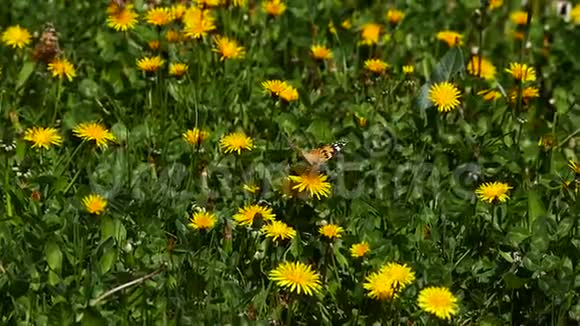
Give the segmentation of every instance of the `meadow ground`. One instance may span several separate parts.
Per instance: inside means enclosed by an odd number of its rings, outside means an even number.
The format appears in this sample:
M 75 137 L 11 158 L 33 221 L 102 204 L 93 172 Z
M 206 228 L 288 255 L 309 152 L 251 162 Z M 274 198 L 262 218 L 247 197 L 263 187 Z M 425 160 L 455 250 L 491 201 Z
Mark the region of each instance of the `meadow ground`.
M 570 325 L 580 322 L 580 249 L 579 219 L 580 159 L 580 6 L 566 1 L 474 0 L 437 1 L 269 0 L 125 1 L 12 0 L 2 4 L 0 15 L 0 319 L 1 325 L 192 325 L 196 324 L 333 325 Z

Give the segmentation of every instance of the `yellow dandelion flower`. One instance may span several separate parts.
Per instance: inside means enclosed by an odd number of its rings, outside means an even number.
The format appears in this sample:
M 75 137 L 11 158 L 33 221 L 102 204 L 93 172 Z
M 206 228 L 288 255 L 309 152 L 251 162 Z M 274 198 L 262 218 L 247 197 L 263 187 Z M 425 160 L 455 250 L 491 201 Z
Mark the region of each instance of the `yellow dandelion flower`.
M 207 131 L 198 129 L 199 128 L 188 129 L 185 133 L 182 134 L 183 139 L 188 143 L 195 146 L 199 146 L 202 142 L 208 138 L 209 134 Z
M 526 103 L 533 98 L 535 98 L 539 97 L 539 89 L 536 87 L 526 87 L 521 90 L 521 98 L 524 103 Z M 510 91 L 510 98 L 511 102 L 516 102 L 518 98 L 519 94 L 518 89 L 513 89 L 515 90 Z
M 454 31 L 445 30 L 437 33 L 436 37 L 438 40 L 446 42 L 450 47 L 462 45 L 463 43 L 462 39 L 463 37 L 461 34 Z
M 76 77 L 76 71 L 73 65 L 67 59 L 61 58 L 54 58 L 48 65 L 48 69 L 51 73 L 54 78 L 62 79 L 66 77 L 71 82 L 73 78 Z
M 158 40 L 153 40 L 148 42 L 148 45 L 151 50 L 156 51 L 160 48 L 160 41 Z
M 355 113 L 355 116 L 357 124 L 362 128 L 366 127 L 368 123 L 368 119 L 362 116 L 361 116 L 357 113 Z
M 570 17 L 572 22 L 575 24 L 580 24 L 580 4 L 578 4 L 574 6 L 570 13 Z
M 575 192 L 573 193 L 578 193 L 580 190 L 580 182 L 575 180 L 564 180 L 562 183 L 562 189 L 567 189 L 572 190 Z
M 263 226 L 261 230 L 263 234 L 267 237 L 271 237 L 274 241 L 278 239 L 282 240 L 295 238 L 296 231 L 285 223 L 280 221 L 274 221 L 271 223 Z
M 208 230 L 214 227 L 217 221 L 217 218 L 215 214 L 211 212 L 208 212 L 204 209 L 200 209 L 199 211 L 195 212 L 192 216 L 188 225 L 193 228 L 197 230 Z
M 517 80 L 523 82 L 532 81 L 536 81 L 536 73 L 534 68 L 522 63 L 513 62 L 509 64 L 509 67 L 504 70 L 509 73 Z
M 255 194 L 259 191 L 260 191 L 260 187 L 256 184 L 255 183 L 251 183 L 247 184 L 244 184 L 242 189 L 250 193 Z
M 24 139 L 33 143 L 32 146 L 34 148 L 41 148 L 48 149 L 52 145 L 62 145 L 62 137 L 59 135 L 57 130 L 53 128 L 33 127 L 26 130 L 24 135 Z
M 246 0 L 232 0 L 232 5 L 235 7 L 244 7 L 246 4 Z
M 364 25 L 363 25 L 361 29 L 362 44 L 369 45 L 377 44 L 379 41 L 380 35 L 382 28 L 382 26 L 378 24 L 372 23 L 368 23 Z
M 350 30 L 352 27 L 352 23 L 350 19 L 346 19 L 341 22 L 341 27 L 345 29 L 346 30 Z
M 488 60 L 479 56 L 472 56 L 467 65 L 467 70 L 469 74 L 489 80 L 495 79 L 496 67 Z
M 148 10 L 145 17 L 146 21 L 150 24 L 157 26 L 163 26 L 168 24 L 173 21 L 173 17 L 170 8 L 164 7 L 158 7 L 156 8 L 152 8 Z
M 186 10 L 187 12 L 187 7 L 183 4 L 175 4 L 170 8 L 171 14 L 174 20 L 181 20 L 185 14 Z
M 478 91 L 476 95 L 480 95 L 485 101 L 493 101 L 498 99 L 502 97 L 502 95 L 499 91 L 491 89 L 487 89 L 487 90 Z
M 165 34 L 165 38 L 168 42 L 173 43 L 179 42 L 181 41 L 181 37 L 180 32 L 174 29 L 168 29 Z
M 14 48 L 23 48 L 31 42 L 31 35 L 27 29 L 22 28 L 18 25 L 14 26 L 9 26 L 2 34 L 1 38 L 3 43 Z
M 399 292 L 404 289 L 407 285 L 411 284 L 415 279 L 415 273 L 405 264 L 400 264 L 392 262 L 387 264 L 381 268 L 380 272 L 385 274 L 390 280 L 391 285 L 395 292 Z
M 279 96 L 287 87 L 288 89 L 288 85 L 285 81 L 277 80 L 268 80 L 261 83 L 263 89 L 269 94 Z
M 165 61 L 159 56 L 155 56 L 151 57 L 145 57 L 137 60 L 137 65 L 138 69 L 143 71 L 144 72 L 151 73 L 155 72 L 163 65 Z
M 299 262 L 282 262 L 278 267 L 270 272 L 269 276 L 270 280 L 276 282 L 278 286 L 289 289 L 291 292 L 295 292 L 299 294 L 304 293 L 308 295 L 319 292 L 321 289 L 320 275 L 309 266 Z
M 121 31 L 125 32 L 134 28 L 137 22 L 138 14 L 133 10 L 133 5 L 127 4 L 124 8 L 120 8 L 117 10 L 110 12 L 110 13 L 107 19 L 107 25 L 117 31 Z
M 118 4 L 114 1 L 111 1 L 108 5 L 106 11 L 107 14 L 114 14 L 124 8 Z
M 193 8 L 188 9 L 182 19 L 184 23 L 184 35 L 190 38 L 199 39 L 205 36 L 216 29 L 215 22 L 215 18 L 212 13 L 208 10 L 203 10 L 195 7 L 191 7 Z
M 389 66 L 388 64 L 383 61 L 379 59 L 368 59 L 364 61 L 364 67 L 368 70 L 372 72 L 377 73 L 379 74 L 384 72 Z
M 392 25 L 396 25 L 400 23 L 403 19 L 405 16 L 404 12 L 401 11 L 396 9 L 389 9 L 387 12 L 386 17 L 387 21 Z
M 85 208 L 89 213 L 97 215 L 101 215 L 104 211 L 107 205 L 107 200 L 103 197 L 98 194 L 91 194 L 84 197 L 83 196 L 82 202 Z
M 220 60 L 222 61 L 226 59 L 235 59 L 240 58 L 244 56 L 245 52 L 244 48 L 237 43 L 237 41 L 223 36 L 216 36 L 214 39 L 215 47 L 213 51 L 221 55 Z
M 459 99 L 461 95 L 459 91 L 456 86 L 448 82 L 439 82 L 441 83 L 436 83 L 431 86 L 429 92 L 429 98 L 434 104 L 437 108 L 439 112 L 448 112 L 456 109 L 460 105 Z
M 510 14 L 510 18 L 511 20 L 514 24 L 522 26 L 523 25 L 527 25 L 528 21 L 528 13 L 524 11 L 517 11 Z
M 320 200 L 320 197 L 329 197 L 331 190 L 331 184 L 327 182 L 328 176 L 323 174 L 316 173 L 312 173 L 307 171 L 307 172 L 301 175 L 297 176 L 292 176 L 292 175 L 287 178 L 295 184 L 292 187 L 293 190 L 297 190 L 300 192 L 308 191 L 311 197 L 317 196 L 315 197 Z
M 367 295 L 373 299 L 378 300 L 387 300 L 392 299 L 395 293 L 393 288 L 391 282 L 390 278 L 382 272 L 374 272 L 365 278 L 365 282 L 362 287 L 370 292 Z
M 262 3 L 262 10 L 270 16 L 276 17 L 279 16 L 283 14 L 287 8 L 286 4 L 280 0 L 267 0 Z
M 312 55 L 314 59 L 321 60 L 328 60 L 332 58 L 333 57 L 332 53 L 330 49 L 323 45 L 312 45 L 310 49 L 311 55 Z
M 580 162 L 575 162 L 574 160 L 570 160 L 569 163 L 568 167 L 571 169 L 574 174 L 580 174 Z
M 412 74 L 414 71 L 414 66 L 412 65 L 404 65 L 402 68 L 403 73 L 406 75 Z
M 186 74 L 188 69 L 188 65 L 183 63 L 171 63 L 169 67 L 169 73 L 170 75 L 178 77 L 178 78 L 181 77 Z
M 499 182 L 495 181 L 497 182 L 484 183 L 477 188 L 476 193 L 481 200 L 486 201 L 490 203 L 498 202 L 505 202 L 508 198 L 509 200 L 508 191 L 513 188 L 506 183 Z
M 418 296 L 418 304 L 421 309 L 429 313 L 431 313 L 442 319 L 449 319 L 458 312 L 457 299 L 446 287 L 428 287 L 421 290 Z
M 209 8 L 213 7 L 217 7 L 221 5 L 224 1 L 220 0 L 197 0 L 195 1 L 197 5 L 197 6 L 201 8 L 205 7 L 209 7 Z
M 328 224 L 321 226 L 319 229 L 319 233 L 329 239 L 337 239 L 342 237 L 342 233 L 345 232 L 343 228 L 335 224 Z
M 490 0 L 488 9 L 493 10 L 502 6 L 503 4 L 503 0 Z
M 350 249 L 351 256 L 357 258 L 363 257 L 364 256 L 370 251 L 370 247 L 368 243 L 365 241 L 358 243 L 352 245 Z
M 73 133 L 78 137 L 86 141 L 89 141 L 93 140 L 97 146 L 101 148 L 105 148 L 108 146 L 108 142 L 116 140 L 114 136 L 105 126 L 98 122 L 91 122 L 89 123 L 80 123 L 73 129 Z
M 262 206 L 257 204 L 249 205 L 238 209 L 238 213 L 233 216 L 233 218 L 238 225 L 251 225 L 254 223 L 254 219 L 260 219 L 265 222 L 272 221 L 274 220 L 275 216 L 271 208 Z
M 334 35 L 338 34 L 337 33 L 337 31 L 333 21 L 330 21 L 328 24 L 328 26 L 329 32 L 333 34 Z
M 251 151 L 253 148 L 253 140 L 242 132 L 234 132 L 236 133 L 231 133 L 222 137 L 220 141 L 220 146 L 225 153 L 237 152 L 240 155 L 242 150 L 246 150 Z
M 296 101 L 298 100 L 299 96 L 297 89 L 292 86 L 288 85 L 289 86 L 280 93 L 280 98 L 287 102 Z

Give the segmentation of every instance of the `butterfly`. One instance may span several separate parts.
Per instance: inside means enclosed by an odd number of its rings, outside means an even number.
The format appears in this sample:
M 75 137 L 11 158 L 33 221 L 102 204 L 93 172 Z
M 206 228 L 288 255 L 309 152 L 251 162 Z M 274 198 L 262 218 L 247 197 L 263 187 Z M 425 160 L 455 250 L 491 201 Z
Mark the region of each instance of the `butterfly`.
M 332 159 L 337 156 L 338 153 L 340 153 L 347 143 L 345 140 L 341 140 L 331 144 L 326 144 L 320 147 L 310 150 L 303 150 L 291 143 L 291 147 L 298 151 L 302 157 L 312 168 L 317 170 L 321 165 Z

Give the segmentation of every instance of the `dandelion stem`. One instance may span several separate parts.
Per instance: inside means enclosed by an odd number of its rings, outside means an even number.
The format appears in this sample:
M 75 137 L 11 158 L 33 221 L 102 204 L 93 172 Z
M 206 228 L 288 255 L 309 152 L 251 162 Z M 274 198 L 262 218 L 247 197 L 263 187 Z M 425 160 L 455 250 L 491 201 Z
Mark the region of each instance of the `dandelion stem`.
M 10 169 L 8 167 L 8 156 L 6 156 L 5 159 L 4 180 L 4 189 L 6 201 L 5 203 L 6 207 L 6 213 L 8 217 L 12 217 L 13 215 L 10 192 L 9 191 L 10 187 L 9 186 L 9 173 Z
M 61 98 L 61 94 L 62 80 L 59 80 L 58 84 L 57 85 L 57 93 L 54 108 L 53 112 L 53 116 L 51 120 L 53 125 L 56 121 L 57 115 L 58 115 L 60 99 Z

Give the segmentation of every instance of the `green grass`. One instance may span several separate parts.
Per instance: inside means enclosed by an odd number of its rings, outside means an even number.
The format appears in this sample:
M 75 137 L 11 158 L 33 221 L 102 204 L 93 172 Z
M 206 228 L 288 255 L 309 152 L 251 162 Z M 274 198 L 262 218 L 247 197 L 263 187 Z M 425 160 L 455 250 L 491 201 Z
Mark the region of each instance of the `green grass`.
M 0 323 L 8 325 L 164 325 L 216 324 L 443 325 L 570 325 L 580 321 L 579 270 L 579 176 L 567 164 L 579 161 L 580 131 L 579 26 L 562 19 L 548 1 L 531 1 L 523 8 L 520 1 L 507 1 L 493 12 L 480 7 L 479 1 L 291 1 L 281 17 L 266 17 L 260 3 L 214 8 L 217 30 L 202 39 L 170 44 L 162 38 L 165 30 L 146 24 L 144 2 L 134 3 L 140 19 L 135 28 L 123 34 L 107 26 L 106 2 L 57 0 L 53 2 L 13 0 L 0 11 L 0 34 L 14 24 L 40 34 L 46 22 L 54 23 L 63 55 L 73 64 L 78 75 L 71 81 L 53 78 L 43 63 L 34 61 L 31 53 L 38 41 L 36 37 L 22 50 L 0 45 Z M 289 143 L 307 150 L 342 139 L 348 142 L 341 153 L 322 167 L 333 187 L 329 197 L 284 196 L 284 179 L 305 164 Z M 417 277 L 392 300 L 373 300 L 363 287 L 364 279 L 390 261 L 408 265 Z M 232 218 L 242 206 L 258 203 L 271 207 L 277 218 L 298 231 L 291 241 L 274 242 L 255 227 L 238 226 Z M 280 287 L 267 276 L 283 261 L 303 261 L 320 274 L 322 287 L 317 295 L 298 295 Z M 458 299 L 458 312 L 448 322 L 421 310 L 416 301 L 420 291 L 429 286 L 446 286 Z M 511 62 L 526 63 L 536 70 L 537 80 L 525 84 L 539 88 L 539 97 L 511 103 L 505 96 L 521 87 L 505 70 Z M 453 83 L 461 92 L 459 108 L 447 113 L 438 112 L 428 96 L 432 84 L 446 81 Z M 117 141 L 102 149 L 75 136 L 72 130 L 81 122 L 99 121 L 113 132 Z M 23 138 L 30 127 L 55 127 L 63 139 L 62 145 L 39 150 Z M 253 139 L 254 148 L 239 155 L 224 153 L 218 144 L 224 135 L 240 130 Z M 246 51 L 244 58 L 221 61 L 214 48 L 212 34 L 235 38 Z M 465 68 L 474 47 L 498 69 L 494 81 L 470 75 Z M 299 100 L 287 103 L 265 93 L 260 83 L 272 79 L 283 79 L 298 89 Z M 483 182 L 504 182 L 512 186 L 507 202 L 486 203 L 474 193 Z M 206 232 L 189 227 L 189 219 L 199 206 L 217 214 L 217 226 Z M 383 26 L 379 45 L 361 45 L 360 27 L 373 21 Z M 109 201 L 103 215 L 88 214 L 81 199 L 96 192 Z M 138 71 L 136 60 L 158 53 L 166 62 L 155 75 Z M 434 36 L 446 28 L 463 33 L 463 46 L 450 48 Z M 200 146 L 190 146 L 181 135 L 194 126 L 211 132 Z M 339 240 L 328 241 L 317 232 L 323 223 L 336 223 L 346 230 Z M 379 57 L 391 66 L 380 76 L 364 69 L 364 60 Z M 309 52 L 313 44 L 324 44 L 333 51 L 332 60 L 314 61 Z M 532 18 L 529 26 L 517 27 L 508 18 L 515 10 L 527 10 Z M 187 62 L 189 71 L 181 80 L 168 75 L 168 63 Z M 363 258 L 350 257 L 350 245 L 366 240 L 372 250 Z M 387 8 L 398 8 L 407 15 L 399 25 L 391 26 L 385 20 Z M 493 102 L 484 101 L 477 91 L 494 88 L 504 95 Z M 255 195 L 242 189 L 250 182 L 261 186 Z M 149 50 L 148 41 L 161 39 L 160 51 Z M 414 65 L 414 74 L 403 75 L 402 65 Z M 525 41 L 513 39 L 514 30 L 522 31 Z M 345 18 L 352 20 L 352 29 L 340 27 Z M 331 33 L 327 24 L 332 21 L 338 33 Z M 554 140 L 548 145 L 538 144 L 541 138 Z

